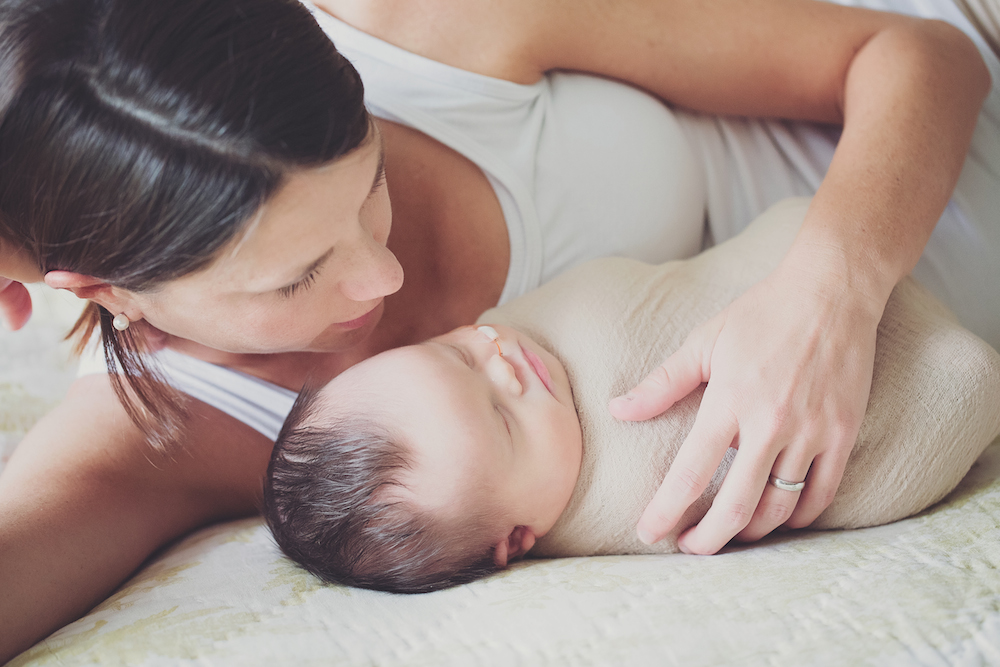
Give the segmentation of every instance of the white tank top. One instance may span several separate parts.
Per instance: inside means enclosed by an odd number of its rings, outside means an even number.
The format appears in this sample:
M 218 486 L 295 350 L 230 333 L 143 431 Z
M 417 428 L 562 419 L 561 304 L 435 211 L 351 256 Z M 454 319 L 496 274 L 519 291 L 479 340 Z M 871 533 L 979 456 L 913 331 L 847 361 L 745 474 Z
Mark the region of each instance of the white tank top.
M 674 110 L 653 97 L 627 85 L 587 75 L 555 72 L 528 86 L 464 71 L 408 52 L 359 31 L 306 3 L 322 28 L 359 71 L 365 86 L 365 100 L 373 115 L 413 127 L 463 155 L 484 171 L 502 207 L 510 238 L 511 261 L 500 304 L 525 293 L 571 267 L 592 258 L 617 255 L 655 263 L 691 256 L 709 242 L 729 239 L 774 202 L 790 196 L 814 194 L 832 158 L 840 130 L 802 123 L 705 116 Z M 964 325 L 1000 349 L 1000 207 L 1000 98 L 995 87 L 983 111 L 957 191 L 913 274 L 956 312 Z M 183 391 L 234 416 L 274 440 L 294 397 L 291 392 L 229 369 L 170 353 L 157 358 L 167 379 Z M 974 37 L 996 80 L 1000 80 L 1000 63 L 957 8 L 945 0 L 846 0 L 842 2 L 948 20 Z
M 501 303 L 522 294 L 581 262 L 598 256 L 619 255 L 657 262 L 689 256 L 702 248 L 706 195 L 704 172 L 673 113 L 659 101 L 631 87 L 603 79 L 572 73 L 554 73 L 529 86 L 472 73 L 412 54 L 351 27 L 320 10 L 311 8 L 320 26 L 361 74 L 367 107 L 375 116 L 413 127 L 463 155 L 482 169 L 500 201 L 510 236 L 511 261 Z

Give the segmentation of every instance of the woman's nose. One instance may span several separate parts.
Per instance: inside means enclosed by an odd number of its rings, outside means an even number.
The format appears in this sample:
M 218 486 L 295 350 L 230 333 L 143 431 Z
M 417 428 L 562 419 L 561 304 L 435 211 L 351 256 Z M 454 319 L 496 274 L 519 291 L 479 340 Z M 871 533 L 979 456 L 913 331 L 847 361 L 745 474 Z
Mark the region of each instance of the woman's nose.
M 386 247 L 369 236 L 361 246 L 353 249 L 347 276 L 341 281 L 341 289 L 344 295 L 354 301 L 371 301 L 394 293 L 399 290 L 403 282 L 403 270 L 394 254 Z

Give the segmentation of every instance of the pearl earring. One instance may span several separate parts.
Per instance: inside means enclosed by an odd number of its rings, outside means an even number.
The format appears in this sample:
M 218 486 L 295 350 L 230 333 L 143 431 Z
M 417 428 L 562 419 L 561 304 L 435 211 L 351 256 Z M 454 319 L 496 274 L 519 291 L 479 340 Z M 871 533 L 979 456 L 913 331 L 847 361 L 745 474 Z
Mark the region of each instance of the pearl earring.
M 498 349 L 498 353 L 500 357 L 504 356 L 500 341 L 500 337 L 497 331 L 493 327 L 486 325 L 478 326 L 477 330 L 485 335 L 495 343 Z
M 128 318 L 124 313 L 120 313 L 113 318 L 112 324 L 115 329 L 119 331 L 124 331 L 129 328 L 130 322 Z

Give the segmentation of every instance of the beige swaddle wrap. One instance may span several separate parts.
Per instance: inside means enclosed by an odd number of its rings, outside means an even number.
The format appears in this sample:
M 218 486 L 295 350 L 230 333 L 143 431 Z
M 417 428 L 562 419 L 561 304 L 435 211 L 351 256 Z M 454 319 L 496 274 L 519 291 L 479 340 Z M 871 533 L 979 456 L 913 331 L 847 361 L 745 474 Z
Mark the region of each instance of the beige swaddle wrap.
M 582 428 L 584 451 L 581 473 L 568 507 L 550 532 L 539 540 L 531 553 L 542 557 L 675 552 L 677 534 L 704 516 L 735 452 L 730 450 L 707 491 L 668 538 L 650 547 L 637 540 L 635 527 L 693 423 L 702 393 L 700 389 L 659 417 L 646 422 L 620 422 L 609 416 L 608 399 L 625 392 L 681 345 L 690 330 L 709 319 L 775 267 L 790 246 L 809 202 L 798 198 L 775 205 L 738 236 L 691 259 L 654 266 L 627 259 L 612 258 L 588 262 L 515 301 L 484 313 L 479 322 L 506 324 L 532 336 L 566 366 Z M 961 479 L 1000 430 L 1000 354 L 960 326 L 946 308 L 909 278 L 895 289 L 879 326 L 872 388 L 866 416 L 835 501 L 813 525 L 822 528 L 861 527 L 889 522 L 914 514 L 944 497 Z

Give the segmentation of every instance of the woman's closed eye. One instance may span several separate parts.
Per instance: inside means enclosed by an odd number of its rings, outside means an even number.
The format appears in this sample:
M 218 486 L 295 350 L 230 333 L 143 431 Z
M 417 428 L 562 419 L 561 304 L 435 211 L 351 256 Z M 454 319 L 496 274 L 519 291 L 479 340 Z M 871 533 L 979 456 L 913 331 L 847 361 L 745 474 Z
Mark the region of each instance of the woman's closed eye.
M 300 290 L 306 290 L 313 285 L 319 274 L 319 267 L 318 265 L 303 278 L 297 282 L 278 289 L 277 292 L 282 298 L 291 298 Z M 369 197 L 373 196 L 376 192 L 386 184 L 386 180 L 384 162 L 380 162 L 377 173 L 370 192 Z M 326 259 L 326 255 L 318 261 L 320 265 Z
M 306 290 L 314 284 L 319 274 L 319 267 L 312 270 L 303 278 L 297 282 L 287 286 L 278 289 L 277 292 L 283 298 L 291 298 L 300 290 Z

